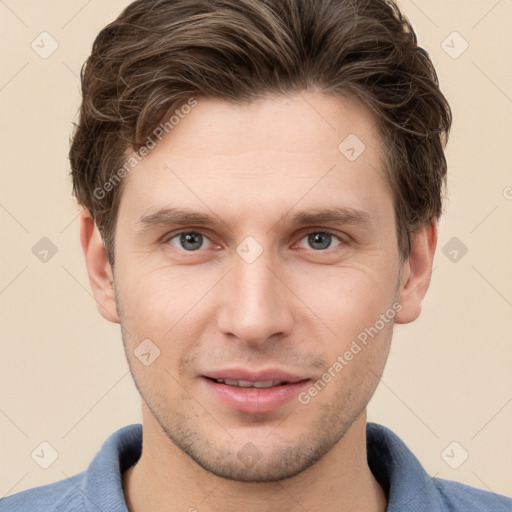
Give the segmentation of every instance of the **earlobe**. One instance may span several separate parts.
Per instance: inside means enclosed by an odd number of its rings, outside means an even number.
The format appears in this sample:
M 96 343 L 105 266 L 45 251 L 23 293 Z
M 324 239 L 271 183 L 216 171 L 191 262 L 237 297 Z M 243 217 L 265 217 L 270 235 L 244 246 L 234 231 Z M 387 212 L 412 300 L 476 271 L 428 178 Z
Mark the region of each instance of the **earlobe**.
M 411 236 L 411 248 L 408 260 L 403 264 L 399 295 L 398 300 L 402 307 L 400 311 L 396 316 L 396 323 L 408 323 L 417 319 L 421 312 L 421 303 L 426 294 L 430 284 L 432 269 L 434 255 L 437 243 L 437 224 L 435 218 Z
M 113 273 L 110 265 L 105 247 L 99 231 L 88 209 L 84 208 L 80 215 L 80 234 L 81 244 L 92 290 L 96 301 L 98 310 L 105 319 L 114 323 L 119 323 L 119 318 L 115 298 L 113 278 Z

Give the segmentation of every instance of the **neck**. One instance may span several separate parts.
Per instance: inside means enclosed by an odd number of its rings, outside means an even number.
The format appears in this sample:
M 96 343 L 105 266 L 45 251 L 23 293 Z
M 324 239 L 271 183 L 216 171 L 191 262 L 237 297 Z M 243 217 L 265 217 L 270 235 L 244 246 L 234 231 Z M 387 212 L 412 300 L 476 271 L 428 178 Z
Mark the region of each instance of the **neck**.
M 126 501 L 130 512 L 154 511 L 227 512 L 243 510 L 250 512 L 299 511 L 345 512 L 363 510 L 374 512 L 385 512 L 387 502 L 385 494 L 369 469 L 366 452 L 366 410 L 361 414 L 331 450 L 312 466 L 297 475 L 281 481 L 265 483 L 238 482 L 219 477 L 205 470 L 172 443 L 145 407 L 143 413 L 143 450 L 139 461 L 123 474 L 123 485 Z

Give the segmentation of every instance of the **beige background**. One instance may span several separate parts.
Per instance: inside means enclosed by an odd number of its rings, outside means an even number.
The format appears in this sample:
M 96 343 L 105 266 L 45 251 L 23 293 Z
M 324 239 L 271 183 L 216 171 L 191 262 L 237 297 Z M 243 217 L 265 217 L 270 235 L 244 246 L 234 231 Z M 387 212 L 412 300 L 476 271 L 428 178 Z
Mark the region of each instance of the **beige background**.
M 0 301 L 2 316 L 0 403 L 0 495 L 6 495 L 40 484 L 61 479 L 84 470 L 104 439 L 117 428 L 140 420 L 139 399 L 125 363 L 119 328 L 99 317 L 90 290 L 78 238 L 77 206 L 71 192 L 67 157 L 68 139 L 79 103 L 79 70 L 98 31 L 118 14 L 128 1 L 71 0 L 6 0 L 0 2 L 2 45 L 0 91 L 2 186 L 0 192 L 1 252 Z M 389 426 L 403 438 L 431 474 L 512 495 L 512 273 L 511 268 L 512 162 L 512 2 L 508 0 L 436 1 L 404 0 L 401 5 L 415 26 L 421 42 L 430 53 L 438 71 L 442 87 L 454 110 L 454 126 L 448 149 L 450 199 L 442 225 L 432 284 L 421 318 L 414 324 L 397 327 L 389 363 L 369 411 L 370 419 Z M 45 471 L 30 456 L 43 440 L 53 445 L 59 458 Z M 32 40 L 39 44 L 44 30 L 59 43 L 56 51 L 44 60 L 31 47 Z M 48 237 L 59 251 L 44 264 L 32 253 L 33 246 L 43 237 Z M 469 249 L 454 262 L 441 250 L 454 236 Z M 463 41 L 451 32 L 457 31 L 470 46 L 459 57 L 453 58 L 463 47 Z M 461 460 L 463 449 L 470 455 L 457 470 L 448 466 Z M 455 440 L 458 444 L 444 457 L 441 453 Z M 45 35 L 45 52 L 52 46 Z

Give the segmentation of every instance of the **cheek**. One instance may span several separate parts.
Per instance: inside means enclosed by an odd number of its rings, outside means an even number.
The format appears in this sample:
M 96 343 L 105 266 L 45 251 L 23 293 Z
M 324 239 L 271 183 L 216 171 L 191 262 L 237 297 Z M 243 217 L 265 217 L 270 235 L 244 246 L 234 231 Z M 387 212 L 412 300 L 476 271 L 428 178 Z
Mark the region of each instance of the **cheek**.
M 396 283 L 392 271 L 384 272 L 359 268 L 331 269 L 323 275 L 313 276 L 302 284 L 297 293 L 300 297 L 305 297 L 305 302 L 312 312 L 322 320 L 335 334 L 341 344 L 356 337 L 364 329 L 374 325 L 377 320 L 390 308 L 394 300 Z
M 154 326 L 158 331 L 165 325 L 168 329 L 199 302 L 209 287 L 208 283 L 215 280 L 210 279 L 202 273 L 180 272 L 167 265 L 146 271 L 142 268 L 126 272 L 120 278 L 119 293 L 126 319 L 133 323 L 133 319 L 137 319 L 136 325 Z
M 213 297 L 205 294 L 216 282 L 215 276 L 196 273 L 193 279 L 191 272 L 179 272 L 167 266 L 163 268 L 155 268 L 148 272 L 136 274 L 135 272 L 119 275 L 118 299 L 120 303 L 121 322 L 124 330 L 123 337 L 128 357 L 132 362 L 132 367 L 143 382 L 160 378 L 167 381 L 171 377 L 165 370 L 177 379 L 182 375 L 184 362 L 187 354 L 192 353 L 199 342 L 214 309 L 208 306 Z M 155 344 L 159 352 L 158 358 L 150 366 L 154 371 L 148 373 L 136 358 L 137 348 L 142 341 L 147 339 Z

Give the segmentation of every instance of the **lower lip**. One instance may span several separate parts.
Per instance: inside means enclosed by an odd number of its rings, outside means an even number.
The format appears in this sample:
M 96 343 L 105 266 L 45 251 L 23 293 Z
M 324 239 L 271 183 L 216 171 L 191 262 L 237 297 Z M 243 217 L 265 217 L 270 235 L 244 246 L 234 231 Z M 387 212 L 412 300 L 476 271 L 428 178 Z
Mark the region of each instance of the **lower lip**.
M 298 395 L 302 389 L 308 385 L 310 379 L 291 384 L 285 384 L 268 388 L 256 388 L 252 387 L 246 388 L 234 386 L 218 383 L 208 378 L 204 377 L 202 379 L 211 393 L 224 404 L 232 408 L 243 412 L 252 413 L 263 413 L 270 412 L 282 406 Z

